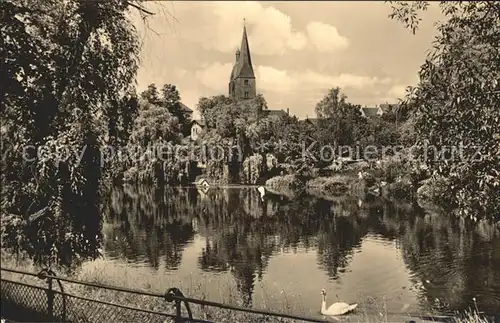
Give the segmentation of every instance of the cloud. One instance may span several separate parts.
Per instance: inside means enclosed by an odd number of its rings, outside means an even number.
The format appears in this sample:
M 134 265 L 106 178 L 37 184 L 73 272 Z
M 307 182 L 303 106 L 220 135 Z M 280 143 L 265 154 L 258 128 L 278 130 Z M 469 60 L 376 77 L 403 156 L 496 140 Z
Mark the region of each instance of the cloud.
M 264 90 L 276 92 L 303 91 L 308 91 L 316 89 L 329 88 L 335 87 L 361 89 L 375 85 L 385 83 L 388 79 L 380 79 L 376 77 L 363 76 L 345 73 L 335 76 L 326 75 L 309 70 L 303 71 L 293 71 L 289 72 L 284 70 L 278 70 L 272 67 L 262 66 L 257 66 L 257 81 L 258 87 Z
M 206 87 L 217 91 L 221 94 L 227 94 L 228 88 L 228 84 L 232 67 L 232 63 L 227 63 L 223 64 L 219 62 L 217 62 L 210 65 L 206 64 L 200 69 L 195 72 L 195 78 L 201 82 Z
M 199 44 L 205 49 L 219 51 L 225 53 L 234 53 L 236 48 L 240 46 L 244 18 L 249 37 L 250 47 L 252 54 L 265 55 L 279 55 L 290 54 L 290 51 L 299 51 L 305 49 L 311 49 L 323 52 L 331 52 L 347 48 L 349 43 L 347 38 L 340 35 L 336 27 L 328 24 L 316 21 L 310 22 L 303 32 L 293 28 L 291 17 L 272 6 L 263 6 L 260 2 L 250 1 L 244 2 L 229 2 L 197 3 L 196 7 L 190 5 L 184 9 L 198 16 L 192 19 L 200 22 L 196 24 L 183 26 L 178 32 L 181 38 Z
M 204 11 L 200 23 L 195 25 L 189 25 L 179 32 L 180 36 L 187 40 L 198 43 L 206 49 L 215 50 L 227 53 L 232 53 L 240 46 L 244 19 L 246 20 L 247 32 L 251 34 L 250 47 L 252 53 L 264 55 L 283 54 L 290 50 L 299 50 L 307 46 L 307 38 L 303 33 L 293 30 L 290 17 L 273 7 L 264 7 L 258 2 L 248 1 L 246 2 L 218 2 L 198 4 L 191 10 Z
M 391 97 L 399 99 L 404 97 L 406 93 L 406 86 L 400 85 L 394 85 L 389 89 L 388 94 Z
M 311 71 L 307 71 L 307 72 L 296 77 L 301 77 L 303 82 L 310 84 L 314 86 L 326 86 L 330 87 L 353 88 L 360 89 L 372 86 L 378 83 L 382 83 L 386 82 L 386 79 L 380 79 L 376 77 L 362 76 L 348 73 L 344 73 L 337 76 L 332 76 L 326 75 Z
M 186 70 L 182 68 L 174 68 L 174 76 L 179 79 L 183 78 L 188 73 L 187 70 Z
M 323 52 L 332 52 L 345 49 L 349 46 L 349 42 L 347 38 L 339 34 L 337 28 L 331 25 L 320 22 L 315 21 L 308 24 L 306 28 L 308 37 L 311 44 L 315 46 L 318 51 Z
M 291 75 L 288 74 L 287 71 L 275 69 L 276 68 L 265 66 L 258 66 L 256 70 L 257 85 L 259 89 L 277 92 L 289 92 L 295 89 L 298 85 L 298 80 Z
M 390 79 L 344 73 L 336 76 L 327 75 L 308 70 L 302 71 L 296 70 L 292 71 L 284 70 L 280 70 L 273 67 L 260 65 L 255 67 L 257 82 L 257 87 L 259 91 L 282 93 L 301 92 L 307 92 L 324 89 L 327 89 L 338 86 L 342 88 L 363 89 L 380 84 L 387 84 Z M 222 63 L 218 62 L 210 65 L 206 64 L 195 73 L 195 77 L 205 86 L 220 93 L 226 93 L 232 67 L 232 63 Z

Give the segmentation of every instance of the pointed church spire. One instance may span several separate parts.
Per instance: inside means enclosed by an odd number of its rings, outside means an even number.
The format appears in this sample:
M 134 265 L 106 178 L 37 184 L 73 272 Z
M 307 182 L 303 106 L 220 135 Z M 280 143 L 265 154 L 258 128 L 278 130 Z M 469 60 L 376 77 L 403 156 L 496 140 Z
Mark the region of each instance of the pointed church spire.
M 256 91 L 255 76 L 252 64 L 248 39 L 246 28 L 246 21 L 244 18 L 243 34 L 240 49 L 236 53 L 236 61 L 230 76 L 229 91 L 230 96 L 246 99 L 254 98 L 256 95 Z
M 235 76 L 237 77 L 253 78 L 255 77 L 252 64 L 247 34 L 245 20 L 244 18 L 244 23 L 243 34 L 240 51 L 240 60 L 241 64 L 238 75 Z

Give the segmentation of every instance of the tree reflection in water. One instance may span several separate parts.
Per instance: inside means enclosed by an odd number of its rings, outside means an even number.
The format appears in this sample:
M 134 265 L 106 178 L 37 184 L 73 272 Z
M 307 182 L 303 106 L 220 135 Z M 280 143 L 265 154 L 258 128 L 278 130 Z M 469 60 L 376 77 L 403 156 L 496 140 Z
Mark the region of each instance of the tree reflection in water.
M 183 249 L 198 235 L 204 239 L 205 245 L 198 259 L 198 267 L 205 272 L 220 272 L 229 271 L 234 275 L 243 305 L 250 307 L 256 279 L 261 279 L 272 256 L 285 252 L 305 252 L 313 248 L 316 253 L 318 266 L 332 279 L 337 279 L 349 264 L 354 252 L 360 249 L 363 240 L 369 235 L 377 235 L 395 241 L 412 276 L 415 285 L 424 284 L 418 293 L 423 308 L 444 306 L 449 309 L 463 309 L 471 305 L 472 297 L 476 297 L 483 310 L 500 308 L 500 238 L 498 227 L 484 224 L 473 225 L 442 215 L 433 215 L 411 205 L 366 199 L 362 201 L 346 198 L 329 201 L 309 196 L 287 197 L 270 195 L 262 201 L 256 188 L 211 188 L 207 193 L 199 192 L 194 188 L 161 188 L 125 186 L 114 190 L 104 227 L 104 248 L 109 256 L 133 262 L 145 262 L 157 270 L 163 257 L 166 270 L 175 270 L 181 265 Z

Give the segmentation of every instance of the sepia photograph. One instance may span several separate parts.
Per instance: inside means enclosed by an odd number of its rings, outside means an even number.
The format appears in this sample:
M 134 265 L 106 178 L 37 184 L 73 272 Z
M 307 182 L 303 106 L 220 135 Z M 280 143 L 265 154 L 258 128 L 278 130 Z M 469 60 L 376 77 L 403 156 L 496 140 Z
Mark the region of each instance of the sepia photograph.
M 94 0 L 0 0 L 0 133 L 1 323 L 39 322 L 126 323 L 296 323 L 300 322 L 419 323 L 500 323 L 500 1 L 214 1 Z

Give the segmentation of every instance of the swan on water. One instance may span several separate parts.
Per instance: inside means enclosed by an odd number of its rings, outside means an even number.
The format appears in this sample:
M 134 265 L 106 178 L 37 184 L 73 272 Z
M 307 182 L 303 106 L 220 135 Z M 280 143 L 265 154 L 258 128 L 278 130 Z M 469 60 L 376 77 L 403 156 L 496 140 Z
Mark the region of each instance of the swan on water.
M 263 200 L 264 197 L 266 193 L 266 191 L 265 187 L 261 186 L 260 186 L 256 189 L 259 191 L 261 199 Z
M 323 288 L 321 292 L 322 296 L 321 314 L 327 316 L 337 316 L 342 315 L 354 310 L 358 305 L 357 303 L 351 305 L 344 302 L 339 302 L 333 303 L 328 309 L 326 306 L 326 292 Z

